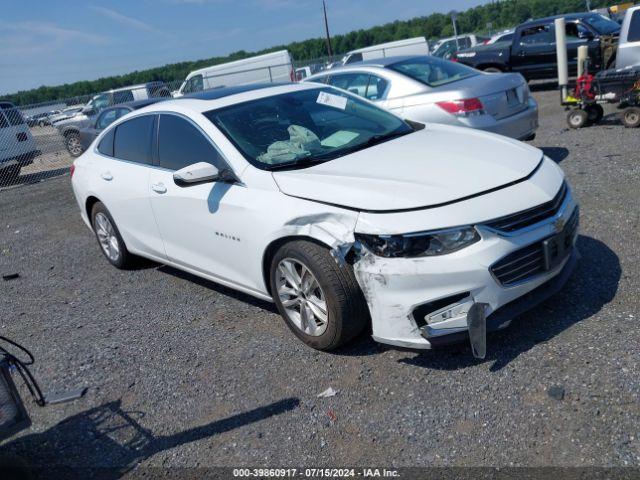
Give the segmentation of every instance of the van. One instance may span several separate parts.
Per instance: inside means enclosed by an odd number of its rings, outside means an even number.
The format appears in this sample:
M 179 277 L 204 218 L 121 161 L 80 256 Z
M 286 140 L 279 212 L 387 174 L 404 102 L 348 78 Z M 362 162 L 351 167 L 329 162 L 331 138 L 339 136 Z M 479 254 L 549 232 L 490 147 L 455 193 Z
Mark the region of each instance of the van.
M 7 102 L 0 102 L 0 184 L 8 178 L 12 179 L 18 176 L 21 167 L 33 163 L 33 159 L 40 154 L 29 128 L 19 109 L 14 104 Z
M 381 58 L 392 56 L 421 55 L 429 55 L 429 46 L 425 37 L 416 37 L 413 38 L 390 42 L 362 48 L 350 51 L 342 58 L 342 65 L 345 65 L 366 60 Z
M 194 93 L 215 88 L 259 83 L 294 82 L 295 76 L 291 56 L 287 50 L 282 50 L 276 52 L 207 67 L 191 72 L 177 91 L 173 92 L 173 97 L 180 97 L 186 94 Z

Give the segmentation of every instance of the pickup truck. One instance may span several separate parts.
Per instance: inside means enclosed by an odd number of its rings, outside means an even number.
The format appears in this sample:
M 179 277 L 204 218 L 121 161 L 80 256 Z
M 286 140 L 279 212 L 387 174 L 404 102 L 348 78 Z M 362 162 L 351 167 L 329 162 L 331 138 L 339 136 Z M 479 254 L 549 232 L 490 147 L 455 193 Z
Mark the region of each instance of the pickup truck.
M 513 38 L 509 41 L 477 46 L 458 52 L 452 59 L 469 66 L 488 72 L 519 72 L 527 79 L 541 79 L 556 78 L 557 68 L 554 19 L 564 17 L 566 22 L 566 32 L 569 73 L 574 75 L 577 70 L 577 48 L 582 45 L 588 45 L 592 68 L 598 70 L 609 66 L 603 64 L 600 43 L 602 37 L 610 36 L 617 37 L 620 32 L 620 25 L 600 14 L 586 12 L 561 15 L 528 21 L 515 28 Z

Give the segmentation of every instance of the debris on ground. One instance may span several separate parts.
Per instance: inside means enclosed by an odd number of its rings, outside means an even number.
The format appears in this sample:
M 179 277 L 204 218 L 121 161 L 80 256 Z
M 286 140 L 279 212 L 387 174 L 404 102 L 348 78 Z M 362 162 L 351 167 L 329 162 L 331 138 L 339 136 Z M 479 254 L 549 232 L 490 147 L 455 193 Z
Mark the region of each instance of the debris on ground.
M 337 420 L 337 416 L 334 411 L 330 409 L 329 411 L 328 409 L 327 415 L 331 421 L 331 422 L 335 422 Z
M 559 401 L 564 399 L 565 394 L 565 390 L 563 386 L 555 385 L 553 386 L 552 386 L 547 389 L 547 393 L 549 397 Z
M 331 387 L 330 387 L 325 390 L 317 395 L 318 398 L 326 398 L 335 396 L 335 395 L 339 392 Z
M 9 274 L 3 274 L 2 277 L 5 281 L 11 280 L 19 278 L 19 273 L 11 273 Z

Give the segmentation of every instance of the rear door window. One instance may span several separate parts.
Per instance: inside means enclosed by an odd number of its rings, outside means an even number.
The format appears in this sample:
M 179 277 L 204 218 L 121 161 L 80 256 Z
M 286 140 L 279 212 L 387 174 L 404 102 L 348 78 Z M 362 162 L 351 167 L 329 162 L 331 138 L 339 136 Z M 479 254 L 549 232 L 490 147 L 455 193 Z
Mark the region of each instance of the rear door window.
M 160 121 L 158 137 L 158 148 L 159 166 L 171 170 L 177 170 L 199 162 L 207 162 L 221 169 L 223 163 L 217 150 L 201 131 L 188 121 L 175 115 L 165 115 L 160 115 Z
M 370 75 L 367 89 L 366 94 L 366 98 L 373 101 L 383 98 L 386 89 L 389 81 L 375 75 Z
M 631 20 L 629 24 L 628 39 L 629 42 L 633 42 L 640 41 L 640 10 L 636 10 L 632 15 Z
M 369 80 L 369 75 L 364 73 L 348 73 L 350 74 L 332 75 L 329 80 L 329 84 L 336 87 L 358 95 L 362 97 L 366 96 L 367 87 Z
M 118 125 L 115 130 L 115 134 L 113 152 L 113 156 L 119 159 L 145 164 L 151 164 L 151 150 L 154 120 L 154 115 L 144 115 L 124 122 Z
M 549 44 L 555 41 L 551 24 L 543 24 L 522 29 L 520 43 L 523 45 L 528 45 Z
M 102 112 L 99 118 L 96 123 L 96 129 L 102 130 L 115 121 L 117 117 L 117 113 L 116 109 L 113 109 Z
M 107 156 L 113 157 L 114 138 L 114 134 L 115 130 L 113 127 L 112 129 L 105 133 L 104 137 L 101 140 L 97 148 L 100 153 Z

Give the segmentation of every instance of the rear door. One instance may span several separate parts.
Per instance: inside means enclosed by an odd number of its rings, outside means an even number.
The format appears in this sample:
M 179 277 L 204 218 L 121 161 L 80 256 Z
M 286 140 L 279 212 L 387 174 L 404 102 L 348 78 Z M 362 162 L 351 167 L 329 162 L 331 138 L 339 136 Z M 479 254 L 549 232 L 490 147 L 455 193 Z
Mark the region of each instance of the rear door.
M 133 253 L 144 253 L 160 259 L 165 257 L 164 246 L 151 207 L 149 184 L 149 178 L 152 162 L 152 141 L 156 115 L 141 115 L 126 121 L 109 130 L 102 138 L 98 146 L 99 155 L 93 156 L 95 163 L 92 170 L 95 174 L 96 195 L 104 203 L 114 219 L 127 246 Z
M 0 103 L 0 161 L 4 161 L 25 156 L 36 150 L 36 146 L 28 126 L 19 110 L 12 103 Z
M 554 76 L 557 68 L 555 37 L 554 24 L 551 22 L 547 22 L 520 29 L 514 43 L 510 60 L 512 70 L 521 73 L 527 78 L 546 78 Z

